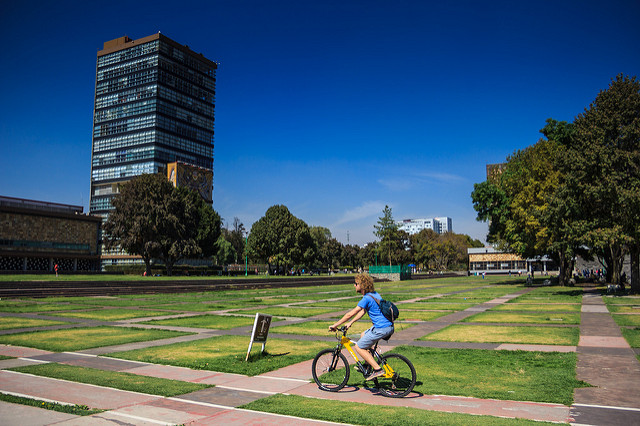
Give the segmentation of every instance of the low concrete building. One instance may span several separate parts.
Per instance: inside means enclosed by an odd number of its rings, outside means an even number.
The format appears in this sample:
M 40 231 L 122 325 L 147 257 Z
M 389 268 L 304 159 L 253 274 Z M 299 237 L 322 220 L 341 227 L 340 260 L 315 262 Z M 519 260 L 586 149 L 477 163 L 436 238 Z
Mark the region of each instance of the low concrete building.
M 470 274 L 480 274 L 484 273 L 489 274 L 528 273 L 532 272 L 546 274 L 551 272 L 558 273 L 558 266 L 552 260 L 545 256 L 538 258 L 525 259 L 514 253 L 504 252 L 491 247 L 484 247 L 482 248 L 468 248 L 469 263 L 468 270 Z
M 57 263 L 60 271 L 99 271 L 99 241 L 102 218 L 83 214 L 83 207 L 70 205 L 0 196 L 0 271 L 51 272 Z

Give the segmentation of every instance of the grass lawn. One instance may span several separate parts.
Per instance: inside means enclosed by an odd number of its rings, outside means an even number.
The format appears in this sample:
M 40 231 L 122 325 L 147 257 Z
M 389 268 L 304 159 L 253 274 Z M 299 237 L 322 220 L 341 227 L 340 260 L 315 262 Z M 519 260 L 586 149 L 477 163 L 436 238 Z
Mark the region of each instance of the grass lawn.
M 636 327 L 635 329 L 628 329 L 624 328 L 621 330 L 623 335 L 629 344 L 632 348 L 640 348 L 640 328 Z
M 635 295 L 631 296 L 604 296 L 603 299 L 606 304 L 621 304 L 636 305 L 640 305 L 640 296 Z
M 61 404 L 47 401 L 5 394 L 0 392 L 0 401 L 17 404 L 31 406 L 44 409 L 81 416 L 87 416 L 103 412 L 105 410 L 90 408 L 84 405 L 73 405 Z
M 470 303 L 449 303 L 427 302 L 412 302 L 410 303 L 404 303 L 398 304 L 399 309 L 403 308 L 407 309 L 418 310 L 445 310 L 453 312 L 456 311 L 461 311 L 471 307 L 476 304 Z
M 90 311 L 70 312 L 56 314 L 56 316 L 79 318 L 83 318 L 104 321 L 114 321 L 145 317 L 153 317 L 171 314 L 165 311 L 158 311 L 139 309 L 133 309 L 115 308 L 113 309 L 103 309 Z
M 193 383 L 167 379 L 150 377 L 128 373 L 118 372 L 54 363 L 49 363 L 13 368 L 9 370 L 30 374 L 96 385 L 124 390 L 168 397 L 179 395 L 211 387 L 212 385 Z
M 528 326 L 524 327 L 510 326 L 493 326 L 453 324 L 443 329 L 427 335 L 419 339 L 429 341 L 467 342 L 482 343 L 502 343 L 525 344 L 562 345 L 573 346 L 578 345 L 579 339 L 579 329 L 576 327 L 544 327 Z
M 640 315 L 622 314 L 613 314 L 612 316 L 616 323 L 620 326 L 640 326 Z
M 158 325 L 199 328 L 222 329 L 228 329 L 245 326 L 253 325 L 255 318 L 253 317 L 246 317 L 226 315 L 199 315 L 189 317 L 169 319 L 159 320 L 154 320 L 142 322 L 142 324 Z
M 39 319 L 35 319 L 16 317 L 0 317 L 0 330 L 12 329 L 21 328 L 38 327 L 58 325 L 65 324 L 69 324 L 66 322 L 49 320 Z
M 448 312 L 426 311 L 421 311 L 405 309 L 404 310 L 401 304 L 399 307 L 399 321 L 430 321 L 450 314 L 452 312 L 446 311 Z
M 581 304 L 554 304 L 548 303 L 544 304 L 522 303 L 506 303 L 490 309 L 492 311 L 525 311 L 548 312 L 581 312 Z
M 360 425 L 399 426 L 405 426 L 440 425 L 444 426 L 463 425 L 493 426 L 510 425 L 550 425 L 554 423 L 538 422 L 521 419 L 512 419 L 488 416 L 479 416 L 466 414 L 450 413 L 403 407 L 394 407 L 379 405 L 373 409 L 370 404 L 325 400 L 294 395 L 276 394 L 239 407 L 244 409 L 340 423 Z
M 335 332 L 328 331 L 328 327 L 331 323 L 331 321 L 313 321 L 299 324 L 271 327 L 269 331 L 274 333 L 293 334 L 323 336 L 328 336 L 335 335 Z M 360 338 L 360 333 L 365 330 L 371 327 L 371 322 L 363 319 L 353 324 L 353 326 L 349 329 L 348 336 L 356 340 Z M 412 327 L 415 324 L 411 324 L 396 322 L 394 328 L 396 332 L 402 330 Z
M 580 313 L 528 313 L 506 312 L 494 312 L 481 313 L 474 315 L 463 320 L 463 322 L 475 322 L 498 323 L 523 323 L 546 324 L 580 324 Z
M 577 380 L 575 371 L 577 358 L 576 353 L 472 350 L 425 348 L 400 346 L 391 351 L 403 354 L 409 358 L 415 366 L 417 374 L 417 383 L 414 391 L 429 395 L 453 395 L 506 400 L 547 402 L 572 405 L 574 388 L 588 386 L 588 384 Z M 363 379 L 361 374 L 354 373 L 349 380 L 352 385 L 362 385 Z
M 191 342 L 187 342 L 123 352 L 112 353 L 106 356 L 124 359 L 199 369 L 242 374 L 252 376 L 275 370 L 293 364 L 311 359 L 322 349 L 331 347 L 333 343 L 269 338 L 266 344 L 266 355 L 260 355 L 261 343 L 254 344 L 249 362 L 245 362 L 249 341 L 249 336 L 221 336 Z
M 64 303 L 35 303 L 27 302 L 11 303 L 11 304 L 0 301 L 0 312 L 21 313 L 32 313 L 45 312 L 60 311 L 75 310 L 88 309 L 89 307 L 85 305 Z
M 74 328 L 61 330 L 48 330 L 20 333 L 0 336 L 0 344 L 7 344 L 34 348 L 56 352 L 80 350 L 136 342 L 163 339 L 193 334 L 173 331 L 117 327 L 105 327 Z
M 260 309 L 253 309 L 238 311 L 238 313 L 254 315 L 259 312 L 265 314 L 282 317 L 289 317 L 306 318 L 321 314 L 339 311 L 340 316 L 344 315 L 348 309 L 324 308 L 307 307 L 309 308 L 294 306 L 292 307 L 272 307 Z
M 640 303 L 633 305 L 616 305 L 612 304 L 607 306 L 609 311 L 613 313 L 631 313 L 640 314 Z

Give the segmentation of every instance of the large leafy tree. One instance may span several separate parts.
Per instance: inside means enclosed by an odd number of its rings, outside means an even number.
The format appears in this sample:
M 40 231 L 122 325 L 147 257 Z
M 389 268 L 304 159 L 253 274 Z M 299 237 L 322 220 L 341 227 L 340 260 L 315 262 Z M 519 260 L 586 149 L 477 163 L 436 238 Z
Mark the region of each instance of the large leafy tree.
M 268 209 L 263 217 L 253 224 L 247 242 L 247 249 L 252 257 L 268 263 L 270 270 L 272 263 L 286 268 L 298 264 L 310 262 L 314 253 L 314 244 L 307 224 L 290 213 L 287 207 L 283 205 L 274 205 Z
M 628 249 L 632 255 L 632 290 L 640 291 L 638 274 L 640 231 L 640 83 L 636 78 L 618 75 L 605 90 L 600 92 L 592 104 L 574 120 L 575 130 L 574 143 L 568 148 L 565 164 L 567 193 L 577 201 L 581 218 L 578 224 L 583 230 L 585 243 L 606 260 L 609 279 L 614 282 L 619 282 L 623 256 Z
M 155 174 L 137 176 L 121 186 L 119 194 L 112 199 L 113 210 L 103 225 L 103 240 L 107 249 L 120 248 L 131 254 L 140 255 L 144 261 L 147 274 L 151 274 L 151 262 L 153 258 L 159 256 L 161 233 L 165 216 L 165 201 L 170 195 L 173 190 L 173 186 L 165 177 Z
M 147 273 L 151 274 L 151 261 L 155 258 L 162 259 L 167 270 L 167 274 L 171 276 L 174 263 L 184 257 L 211 256 L 216 248 L 216 241 L 220 234 L 220 217 L 211 207 L 202 200 L 198 194 L 185 188 L 174 188 L 163 175 L 149 174 L 136 177 L 121 186 L 120 192 L 112 201 L 114 208 L 104 225 L 105 241 L 107 248 L 119 247 L 132 254 L 140 255 L 144 260 Z

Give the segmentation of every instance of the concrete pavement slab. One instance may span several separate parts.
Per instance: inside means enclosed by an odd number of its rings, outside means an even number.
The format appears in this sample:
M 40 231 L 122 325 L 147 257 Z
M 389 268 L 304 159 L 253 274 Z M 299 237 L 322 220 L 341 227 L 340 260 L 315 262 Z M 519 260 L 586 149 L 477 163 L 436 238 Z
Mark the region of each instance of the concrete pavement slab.
M 180 396 L 179 398 L 172 398 L 179 400 L 200 402 L 228 407 L 237 407 L 267 396 L 269 394 L 224 388 L 216 386 L 216 387 L 205 389 Z
M 547 345 L 537 345 L 515 344 L 500 344 L 495 350 L 518 350 L 529 351 L 552 352 L 564 352 L 562 353 L 576 352 L 577 349 L 576 346 Z
M 487 415 L 514 418 L 522 418 L 541 421 L 564 422 L 570 421 L 570 407 L 559 404 L 480 399 L 465 397 L 411 394 L 404 398 L 393 399 L 378 395 L 374 389 L 348 387 L 339 392 L 327 392 L 320 390 L 314 383 L 296 389 L 289 393 L 309 397 L 399 407 L 404 407 L 449 412 L 454 412 L 479 415 Z
M 206 426 L 213 425 L 217 426 L 223 424 L 226 426 L 310 426 L 333 425 L 346 425 L 343 423 L 337 423 L 287 416 L 278 415 L 267 413 L 256 412 L 245 410 L 227 410 L 215 416 L 193 422 L 192 426 Z
M 50 410 L 18 404 L 16 404 L 0 401 L 0 418 L 3 426 L 42 426 L 65 421 L 79 417 L 71 414 L 58 412 Z
M 586 304 L 581 306 L 581 312 L 592 313 L 609 313 L 608 309 L 607 309 L 606 305 L 594 304 Z
M 582 336 L 581 334 L 579 341 L 579 346 L 592 347 L 617 348 L 631 348 L 627 342 L 623 337 L 605 336 Z
M 2 344 L 4 345 L 0 345 L 0 355 L 8 356 L 13 357 L 29 357 L 43 355 L 47 354 L 51 354 L 52 352 L 32 348 L 17 346 L 6 345 Z
M 43 377 L 8 371 L 0 371 L 0 381 L 2 385 L 2 390 L 19 394 L 36 399 L 42 398 L 50 400 L 73 404 L 87 405 L 92 408 L 111 409 L 145 402 L 162 397 L 139 393 L 119 390 L 97 386 Z
M 308 380 L 291 379 L 265 376 L 254 376 L 252 377 L 243 377 L 237 380 L 228 382 L 221 386 L 234 389 L 256 391 L 275 394 L 276 393 L 286 393 L 300 386 L 308 384 Z

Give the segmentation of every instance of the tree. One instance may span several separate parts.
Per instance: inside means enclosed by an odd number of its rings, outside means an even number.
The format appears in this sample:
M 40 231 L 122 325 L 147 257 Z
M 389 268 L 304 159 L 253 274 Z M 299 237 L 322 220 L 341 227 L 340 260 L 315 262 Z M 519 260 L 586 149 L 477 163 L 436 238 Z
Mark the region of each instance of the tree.
M 313 256 L 313 242 L 308 225 L 291 214 L 287 207 L 283 205 L 274 205 L 268 209 L 263 217 L 253 224 L 248 238 L 247 249 L 251 256 L 268 263 L 270 270 L 272 264 L 287 267 L 310 261 Z
M 223 237 L 232 245 L 235 256 L 227 263 L 233 263 L 231 262 L 240 263 L 241 261 L 240 256 L 242 256 L 245 251 L 245 242 L 246 240 L 245 235 L 246 231 L 244 226 L 242 222 L 235 216 L 230 230 L 228 227 L 224 229 L 223 228 L 222 233 Z
M 112 198 L 113 209 L 103 226 L 104 240 L 106 249 L 120 248 L 131 254 L 140 255 L 144 261 L 147 275 L 151 275 L 151 260 L 159 255 L 161 233 L 161 229 L 165 214 L 165 201 L 173 191 L 173 187 L 164 176 L 156 174 L 148 174 L 135 177 L 128 182 L 121 185 L 119 194 Z
M 385 256 L 391 267 L 394 256 L 398 251 L 403 249 L 401 237 L 398 231 L 398 227 L 393 218 L 392 214 L 392 210 L 387 204 L 383 211 L 383 216 L 378 219 L 377 225 L 373 225 L 375 229 L 374 233 L 380 240 L 379 244 L 380 254 Z
M 108 248 L 119 247 L 132 254 L 140 255 L 144 260 L 147 274 L 151 274 L 151 262 L 153 258 L 163 259 L 168 275 L 172 274 L 173 265 L 181 258 L 195 256 L 209 256 L 215 252 L 215 243 L 220 234 L 220 219 L 218 214 L 196 193 L 185 188 L 174 188 L 162 174 L 148 174 L 136 177 L 121 186 L 120 192 L 112 201 L 114 208 L 104 225 L 105 243 Z
M 619 283 L 623 256 L 628 249 L 632 255 L 632 290 L 640 291 L 639 263 L 640 243 L 640 83 L 636 78 L 618 75 L 610 84 L 607 90 L 601 91 L 591 105 L 574 120 L 575 132 L 574 143 L 569 147 L 565 164 L 567 171 L 566 185 L 570 196 L 575 198 L 580 209 L 581 220 L 579 224 L 583 229 L 585 243 L 606 259 L 608 264 L 607 271 L 612 282 Z

